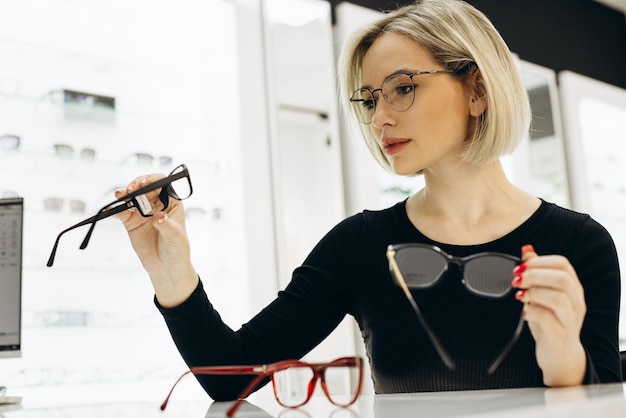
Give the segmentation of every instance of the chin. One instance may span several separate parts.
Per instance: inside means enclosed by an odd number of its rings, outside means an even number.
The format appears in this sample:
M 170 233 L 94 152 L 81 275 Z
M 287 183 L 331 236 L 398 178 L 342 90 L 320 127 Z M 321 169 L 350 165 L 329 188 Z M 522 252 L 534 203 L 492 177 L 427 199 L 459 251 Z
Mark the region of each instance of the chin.
M 400 167 L 396 165 L 390 165 L 391 169 L 392 172 L 397 175 L 401 176 L 405 176 L 409 177 L 416 176 L 423 174 L 423 168 L 415 169 L 415 167 Z

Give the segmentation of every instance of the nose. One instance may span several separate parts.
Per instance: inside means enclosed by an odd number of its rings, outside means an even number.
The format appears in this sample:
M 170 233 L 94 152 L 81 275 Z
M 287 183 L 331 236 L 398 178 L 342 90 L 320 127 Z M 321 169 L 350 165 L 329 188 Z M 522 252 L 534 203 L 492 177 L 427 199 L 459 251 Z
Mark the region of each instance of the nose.
M 371 122 L 372 126 L 378 129 L 382 129 L 386 125 L 395 124 L 395 119 L 393 116 L 396 112 L 391 108 L 386 97 L 380 92 L 379 100 L 376 101 L 376 105 L 373 112 Z

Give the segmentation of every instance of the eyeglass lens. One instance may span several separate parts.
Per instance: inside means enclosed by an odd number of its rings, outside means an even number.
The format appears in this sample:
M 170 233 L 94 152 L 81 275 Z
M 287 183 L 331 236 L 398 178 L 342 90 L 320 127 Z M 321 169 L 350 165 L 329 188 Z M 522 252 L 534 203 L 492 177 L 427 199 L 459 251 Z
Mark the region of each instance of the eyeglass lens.
M 313 368 L 309 366 L 297 366 L 274 372 L 273 377 L 273 383 L 276 398 L 281 405 L 293 408 L 305 404 L 311 396 L 318 378 Z M 351 404 L 358 394 L 361 369 L 356 365 L 352 366 L 340 365 L 330 365 L 321 370 L 319 376 L 324 392 L 332 403 L 339 406 L 347 406 Z
M 16 135 L 3 135 L 1 136 L 0 137 L 0 149 L 5 150 L 15 150 L 19 148 L 21 140 L 21 137 Z
M 431 247 L 411 246 L 396 249 L 396 262 L 409 288 L 423 289 L 434 285 L 444 274 L 448 270 L 449 262 L 455 262 L 461 266 L 463 273 L 463 282 L 466 288 L 472 293 L 480 296 L 497 298 L 506 295 L 511 289 L 512 271 L 520 261 L 514 257 L 509 257 L 492 253 L 479 254 L 464 258 L 456 258 L 435 250 Z
M 65 204 L 65 199 L 57 197 L 48 197 L 43 200 L 44 208 L 45 210 L 54 212 L 58 212 L 62 210 Z M 76 199 L 69 199 L 69 205 L 71 212 L 76 213 L 81 213 L 85 212 L 86 207 L 86 203 L 84 201 Z
M 190 178 L 188 175 L 177 179 L 173 181 L 167 186 L 166 185 L 167 192 L 170 196 L 178 200 L 184 200 L 191 196 L 192 192 L 192 188 Z M 183 165 L 177 167 L 170 173 L 169 177 L 175 176 L 185 171 L 186 167 Z
M 53 145 L 57 156 L 61 158 L 70 158 L 74 156 L 74 149 L 71 145 L 58 143 Z M 85 148 L 81 150 L 79 154 L 81 159 L 88 160 L 93 160 L 96 154 L 96 150 L 92 148 Z
M 378 90 L 385 100 L 392 109 L 399 112 L 403 112 L 409 109 L 413 103 L 415 96 L 414 84 L 410 74 L 395 74 L 385 79 L 380 89 L 372 90 L 366 88 L 362 88 L 354 92 L 350 100 L 356 115 L 361 123 L 370 123 L 374 114 L 378 99 L 374 96 Z
M 144 152 L 135 152 L 126 158 L 125 161 L 131 162 L 138 165 L 144 167 L 151 167 L 155 159 L 156 159 L 161 167 L 167 167 L 172 165 L 173 159 L 171 156 L 164 155 L 156 157 L 151 154 Z

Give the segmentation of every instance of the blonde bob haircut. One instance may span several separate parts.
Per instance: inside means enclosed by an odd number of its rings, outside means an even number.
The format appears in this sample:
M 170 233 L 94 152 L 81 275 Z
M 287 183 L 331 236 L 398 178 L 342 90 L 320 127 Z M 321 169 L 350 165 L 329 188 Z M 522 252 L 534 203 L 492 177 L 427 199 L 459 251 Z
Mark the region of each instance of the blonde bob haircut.
M 463 153 L 463 161 L 470 164 L 485 165 L 512 151 L 529 130 L 531 116 L 528 96 L 510 51 L 503 39 L 486 16 L 471 5 L 461 0 L 419 0 L 412 4 L 387 13 L 379 20 L 370 24 L 354 34 L 346 41 L 340 59 L 340 90 L 344 109 L 351 114 L 349 99 L 353 91 L 362 87 L 362 76 L 361 69 L 364 56 L 375 40 L 383 34 L 389 32 L 406 36 L 426 48 L 435 59 L 474 90 L 474 95 L 487 98 L 487 110 L 469 123 L 470 128 Z M 370 151 L 384 168 L 391 170 L 389 163 L 378 145 L 371 126 L 359 123 L 360 129 Z M 478 70 L 477 83 L 471 83 L 472 75 Z

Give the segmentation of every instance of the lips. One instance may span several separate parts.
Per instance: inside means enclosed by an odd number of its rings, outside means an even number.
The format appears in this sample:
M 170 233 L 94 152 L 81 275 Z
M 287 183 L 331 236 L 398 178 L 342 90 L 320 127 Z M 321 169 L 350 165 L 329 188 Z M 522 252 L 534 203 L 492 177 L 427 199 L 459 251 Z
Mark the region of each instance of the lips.
M 390 155 L 397 153 L 404 149 L 412 140 L 405 138 L 385 138 L 383 141 L 383 147 L 386 153 Z

